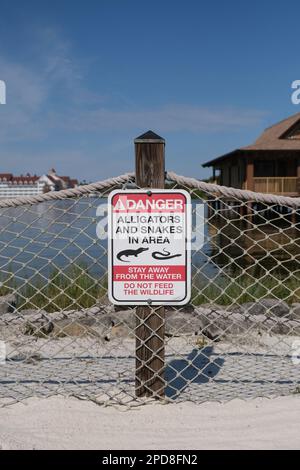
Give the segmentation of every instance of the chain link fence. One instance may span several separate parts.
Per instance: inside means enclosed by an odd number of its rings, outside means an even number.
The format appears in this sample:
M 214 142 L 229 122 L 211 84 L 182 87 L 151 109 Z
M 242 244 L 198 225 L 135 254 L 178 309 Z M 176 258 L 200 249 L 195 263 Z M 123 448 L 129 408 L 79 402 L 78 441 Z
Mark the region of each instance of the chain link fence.
M 166 402 L 220 400 L 300 393 L 300 199 L 283 198 L 218 187 L 168 173 L 166 187 L 187 189 L 192 197 L 192 298 L 190 304 L 180 307 L 165 307 L 165 329 L 150 332 L 147 341 L 164 337 L 165 359 L 161 373 L 161 386 L 156 395 Z M 150 400 L 136 393 L 135 371 L 137 363 L 136 342 L 141 324 L 137 323 L 136 309 L 110 305 L 107 296 L 107 240 L 104 235 L 107 222 L 107 195 L 114 189 L 136 188 L 132 174 L 109 181 L 28 199 L 0 202 L 0 406 L 31 397 L 47 397 L 58 394 L 92 400 L 100 404 L 135 406 Z M 150 354 L 144 365 L 151 371 L 153 360 L 161 359 Z M 149 308 L 148 315 L 161 315 L 161 308 Z M 199 245 L 199 232 L 204 226 L 204 238 Z M 148 383 L 139 384 L 147 389 Z

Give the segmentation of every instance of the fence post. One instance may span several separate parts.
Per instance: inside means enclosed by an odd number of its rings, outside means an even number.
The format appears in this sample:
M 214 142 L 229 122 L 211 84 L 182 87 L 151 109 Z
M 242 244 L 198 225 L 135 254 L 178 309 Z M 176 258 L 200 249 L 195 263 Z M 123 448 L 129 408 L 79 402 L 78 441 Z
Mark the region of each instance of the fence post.
M 164 375 L 165 355 L 164 345 L 165 327 L 165 310 L 163 306 L 157 306 L 153 308 L 146 306 L 137 306 L 136 311 L 136 375 L 135 379 L 136 389 L 136 396 L 140 397 L 151 396 L 158 398 L 164 397 L 165 391 Z M 135 139 L 135 159 L 136 183 L 139 188 L 154 188 L 163 189 L 165 186 L 165 140 L 153 132 L 149 131 Z

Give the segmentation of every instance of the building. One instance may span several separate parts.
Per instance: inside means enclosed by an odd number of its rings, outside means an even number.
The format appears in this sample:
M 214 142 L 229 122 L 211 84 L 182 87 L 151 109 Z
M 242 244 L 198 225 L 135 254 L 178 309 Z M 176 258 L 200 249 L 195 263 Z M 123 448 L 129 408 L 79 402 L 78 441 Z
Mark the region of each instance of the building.
M 25 175 L 15 176 L 10 173 L 0 173 L 0 198 L 13 198 L 23 196 L 32 196 L 44 193 L 50 191 L 57 191 L 63 189 L 72 188 L 78 186 L 78 180 L 65 176 L 58 176 L 53 168 L 49 173 L 41 176 L 27 174 Z
M 252 190 L 257 192 L 279 194 L 294 197 L 300 195 L 300 112 L 266 129 L 252 145 L 240 148 L 218 157 L 203 164 L 203 167 L 213 167 L 213 179 L 219 184 L 236 188 Z
M 43 176 L 44 180 L 45 181 L 46 181 L 51 191 L 52 190 L 59 190 L 71 188 L 78 186 L 78 180 L 76 179 L 72 179 L 68 176 L 58 176 L 56 173 L 55 169 L 51 169 L 48 173 L 48 174 Z

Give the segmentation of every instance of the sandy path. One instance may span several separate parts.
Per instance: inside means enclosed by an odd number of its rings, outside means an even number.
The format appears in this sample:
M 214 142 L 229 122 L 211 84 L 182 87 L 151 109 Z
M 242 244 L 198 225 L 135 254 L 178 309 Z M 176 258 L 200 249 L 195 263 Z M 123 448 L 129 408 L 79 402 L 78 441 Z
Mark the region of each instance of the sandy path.
M 300 385 L 300 368 L 294 365 L 291 357 L 293 337 L 249 337 L 247 344 L 219 343 L 199 349 L 196 344 L 197 337 L 169 338 L 166 349 L 166 368 L 165 377 L 168 384 L 166 391 L 167 397 L 174 399 L 178 402 L 192 401 L 198 403 L 215 400 L 226 401 L 235 398 L 266 397 L 292 394 Z M 49 397 L 55 395 L 97 397 L 99 402 L 115 398 L 116 402 L 131 403 L 134 396 L 135 344 L 133 340 L 123 338 L 104 345 L 93 342 L 91 338 L 67 338 L 57 341 L 35 341 L 29 338 L 32 351 L 41 353 L 42 357 L 38 360 L 9 360 L 0 369 L 0 400 L 8 398 L 19 401 L 32 397 Z M 25 347 L 18 344 L 14 353 L 25 351 Z
M 68 398 L 56 397 L 45 399 L 30 398 L 23 404 L 16 404 L 0 409 L 0 444 L 3 449 L 133 449 L 139 448 L 148 449 L 217 449 L 225 448 L 244 449 L 291 449 L 300 448 L 300 396 L 291 396 L 272 399 L 257 399 L 249 401 L 234 400 L 226 404 L 208 403 L 197 405 L 189 403 L 183 403 L 175 405 L 149 405 L 126 411 L 120 411 L 112 407 L 106 408 L 100 407 L 91 402 Z

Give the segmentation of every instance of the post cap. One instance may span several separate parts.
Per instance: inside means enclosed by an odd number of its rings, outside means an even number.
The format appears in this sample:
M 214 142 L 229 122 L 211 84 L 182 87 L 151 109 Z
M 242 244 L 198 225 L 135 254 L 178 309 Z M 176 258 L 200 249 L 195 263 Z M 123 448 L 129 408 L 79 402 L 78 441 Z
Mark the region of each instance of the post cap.
M 145 133 L 141 135 L 134 140 L 134 143 L 161 143 L 165 144 L 165 139 L 150 130 Z

